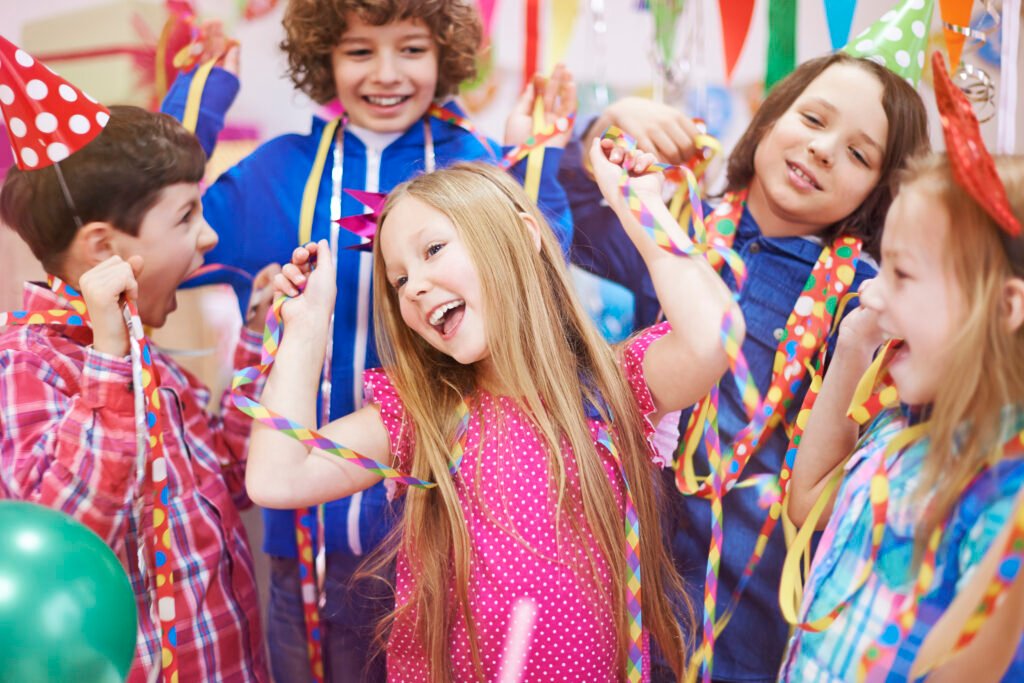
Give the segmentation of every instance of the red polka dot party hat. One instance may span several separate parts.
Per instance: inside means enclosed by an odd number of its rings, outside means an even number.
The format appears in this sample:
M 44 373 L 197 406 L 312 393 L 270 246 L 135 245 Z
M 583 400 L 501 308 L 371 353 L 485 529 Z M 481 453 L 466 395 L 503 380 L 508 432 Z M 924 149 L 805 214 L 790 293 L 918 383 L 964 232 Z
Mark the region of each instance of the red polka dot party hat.
M 0 106 L 18 167 L 23 170 L 38 169 L 63 160 L 95 138 L 107 123 L 110 113 L 105 107 L 5 38 L 0 35 Z

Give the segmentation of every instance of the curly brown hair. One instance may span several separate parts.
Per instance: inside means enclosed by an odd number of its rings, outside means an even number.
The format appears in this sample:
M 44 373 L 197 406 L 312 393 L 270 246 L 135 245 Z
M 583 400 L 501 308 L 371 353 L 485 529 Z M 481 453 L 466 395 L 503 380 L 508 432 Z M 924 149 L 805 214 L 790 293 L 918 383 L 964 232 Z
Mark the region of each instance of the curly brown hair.
M 348 28 L 348 19 L 353 13 L 369 24 L 376 26 L 409 19 L 422 21 L 431 31 L 439 50 L 438 79 L 435 97 L 444 97 L 456 93 L 460 84 L 476 76 L 476 56 L 482 40 L 482 24 L 474 3 L 469 0 L 289 0 L 283 19 L 286 37 L 280 45 L 289 58 L 288 74 L 296 87 L 318 103 L 324 104 L 337 96 L 331 59 L 333 51 Z

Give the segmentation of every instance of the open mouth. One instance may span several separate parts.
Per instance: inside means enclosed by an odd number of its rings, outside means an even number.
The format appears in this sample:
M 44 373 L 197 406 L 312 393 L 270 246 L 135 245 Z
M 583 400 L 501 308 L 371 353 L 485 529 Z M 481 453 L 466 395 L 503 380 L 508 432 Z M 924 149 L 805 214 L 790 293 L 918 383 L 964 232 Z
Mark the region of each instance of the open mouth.
M 445 340 L 452 336 L 464 317 L 465 309 L 465 302 L 462 300 L 454 300 L 436 307 L 432 312 L 428 318 L 428 322 Z
M 798 181 L 810 188 L 818 190 L 822 189 L 815 178 L 801 166 L 787 161 L 787 166 L 790 171 L 791 175 L 795 177 Z
M 408 95 L 378 96 L 365 95 L 362 99 L 373 106 L 382 107 L 394 107 L 404 103 L 412 96 Z

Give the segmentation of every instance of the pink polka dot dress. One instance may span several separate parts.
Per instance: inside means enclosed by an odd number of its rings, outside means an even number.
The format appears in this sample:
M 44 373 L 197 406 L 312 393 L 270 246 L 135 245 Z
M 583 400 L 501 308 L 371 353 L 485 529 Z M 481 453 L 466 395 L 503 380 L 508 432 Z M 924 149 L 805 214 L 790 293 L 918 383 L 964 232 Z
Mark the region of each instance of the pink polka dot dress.
M 513 660 L 520 681 L 614 681 L 619 678 L 615 659 L 616 632 L 607 592 L 625 578 L 613 577 L 585 523 L 582 512 L 575 513 L 583 533 L 574 533 L 565 512 L 555 529 L 556 492 L 547 475 L 547 452 L 541 438 L 512 399 L 480 393 L 473 396 L 465 456 L 455 481 L 473 548 L 470 575 L 469 598 L 478 638 L 485 680 L 499 680 L 509 652 L 522 649 Z M 408 472 L 412 445 L 409 430 L 403 431 L 404 406 L 384 372 L 375 369 L 365 374 L 367 401 L 379 406 L 399 469 Z M 415 615 L 411 611 L 393 625 L 387 650 L 389 681 L 428 682 L 431 666 L 414 635 Z M 641 366 L 648 345 L 671 328 L 663 323 L 636 337 L 623 356 L 623 368 L 642 415 L 649 416 L 655 409 Z M 458 617 L 450 635 L 451 670 L 456 681 L 476 681 L 464 618 Z M 407 556 L 398 555 L 396 583 L 396 604 L 408 602 L 414 581 Z M 537 609 L 526 637 L 511 636 L 514 609 L 526 600 Z M 624 489 L 618 466 L 602 447 L 597 449 L 624 515 Z M 574 459 L 566 457 L 567 480 L 566 494 L 578 508 L 581 501 Z M 650 439 L 655 430 L 645 419 L 644 431 Z M 588 552 L 595 558 L 596 578 L 587 559 Z M 591 431 L 596 441 L 599 423 L 591 420 Z M 645 655 L 644 680 L 650 677 Z

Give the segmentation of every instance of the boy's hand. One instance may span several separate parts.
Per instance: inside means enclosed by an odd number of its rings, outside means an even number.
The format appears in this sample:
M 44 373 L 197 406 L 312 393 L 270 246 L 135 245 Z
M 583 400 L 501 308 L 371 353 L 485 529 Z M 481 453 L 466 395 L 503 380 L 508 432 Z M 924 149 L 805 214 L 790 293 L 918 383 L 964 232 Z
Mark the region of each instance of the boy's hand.
M 138 299 L 138 276 L 144 266 L 142 256 L 134 255 L 126 261 L 118 256 L 112 256 L 91 269 L 80 277 L 79 286 L 90 318 L 93 331 L 93 348 L 97 351 L 122 358 L 129 352 L 129 341 L 127 329 L 122 312 L 122 297 L 130 302 Z
M 614 144 L 613 140 L 595 139 L 590 149 L 590 159 L 594 172 L 595 180 L 609 206 L 617 212 L 627 209 L 620 185 L 623 168 L 630 172 L 630 184 L 634 191 L 646 200 L 661 202 L 663 176 L 659 173 L 646 173 L 651 165 L 656 162 L 655 155 L 638 150 L 631 151 Z
M 216 65 L 237 76 L 239 68 L 239 49 L 237 41 L 228 37 L 224 32 L 222 23 L 220 19 L 208 19 L 201 23 L 197 40 L 189 47 L 190 53 L 190 63 L 202 64 L 212 59 L 217 59 Z
M 267 313 L 273 301 L 274 295 L 273 279 L 281 270 L 281 265 L 274 263 L 266 266 L 258 272 L 254 279 L 246 314 L 245 324 L 248 329 L 261 334 L 265 326 Z
M 507 119 L 505 135 L 505 144 L 511 146 L 522 144 L 529 138 L 533 131 L 533 112 L 535 99 L 539 94 L 544 106 L 544 120 L 545 126 L 569 121 L 569 116 L 575 114 L 577 107 L 576 86 L 571 72 L 563 65 L 558 64 L 549 79 L 537 73 L 531 83 L 527 85 Z M 565 130 L 546 141 L 545 146 L 563 148 L 572 137 L 572 126 L 567 126 Z
M 282 293 L 292 298 L 282 309 L 283 322 L 287 325 L 297 322 L 299 326 L 308 326 L 315 333 L 325 333 L 334 307 L 336 288 L 335 268 L 327 241 L 321 240 L 295 249 L 290 263 L 285 265 L 273 279 L 275 298 Z

